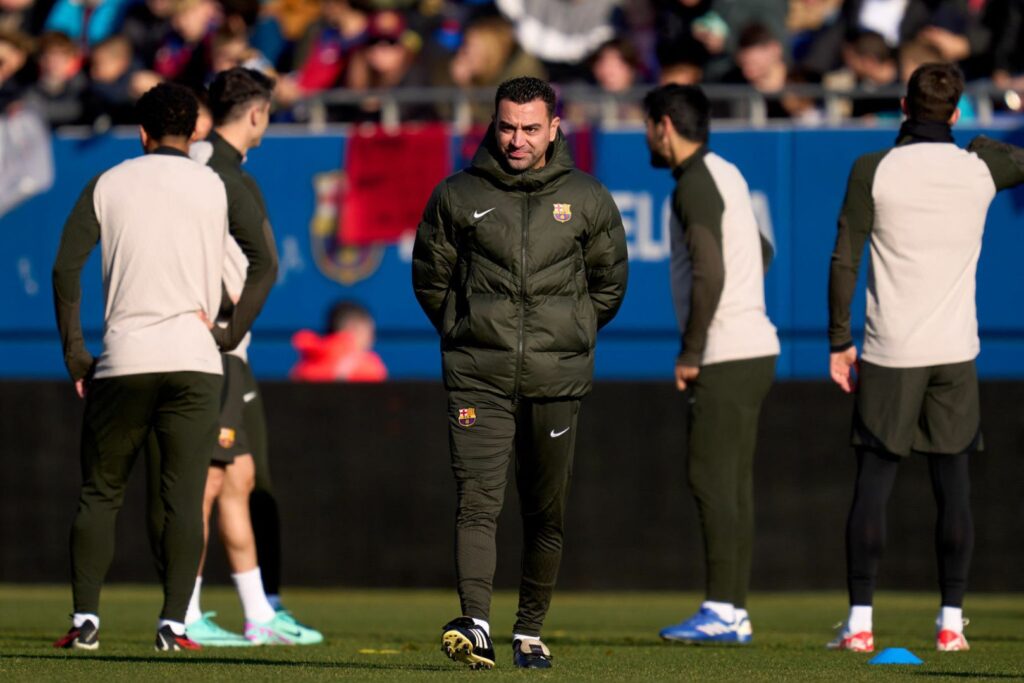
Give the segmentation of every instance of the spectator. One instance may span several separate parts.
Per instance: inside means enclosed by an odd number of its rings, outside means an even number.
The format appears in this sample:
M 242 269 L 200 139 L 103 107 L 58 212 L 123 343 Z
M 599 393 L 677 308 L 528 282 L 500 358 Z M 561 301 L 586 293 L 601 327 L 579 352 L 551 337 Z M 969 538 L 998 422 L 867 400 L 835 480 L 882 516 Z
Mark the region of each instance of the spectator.
M 29 35 L 37 35 L 41 32 L 49 5 L 33 0 L 0 0 L 0 31 L 8 32 L 17 31 Z
M 157 51 L 168 39 L 172 31 L 171 20 L 175 7 L 175 0 L 147 0 L 130 5 L 128 9 L 120 32 L 130 41 L 134 55 L 143 64 L 150 68 L 155 63 Z
M 856 118 L 884 113 L 900 112 L 900 95 L 892 91 L 899 85 L 899 70 L 895 54 L 882 35 L 871 30 L 862 30 L 849 39 L 843 47 L 843 58 L 850 81 L 844 85 L 857 87 L 866 92 L 864 96 L 858 97 L 852 104 L 850 115 Z M 828 79 L 829 86 L 834 86 L 835 80 Z M 874 96 L 866 94 L 875 91 Z
M 122 125 L 136 123 L 133 109 L 134 103 L 141 93 L 133 88 L 133 78 L 136 72 L 133 68 L 133 55 L 132 44 L 126 36 L 116 35 L 99 42 L 90 53 L 88 72 L 90 81 L 86 97 L 87 118 L 102 130 L 112 125 Z
M 129 0 L 57 0 L 50 12 L 45 24 L 45 30 L 64 33 L 83 46 L 96 44 L 113 34 L 120 28 Z
M 766 25 L 759 23 L 753 23 L 744 28 L 740 35 L 735 61 L 737 66 L 725 77 L 725 82 L 738 83 L 747 83 L 759 92 L 768 95 L 775 95 L 782 91 L 787 82 L 788 66 L 785 60 L 783 46 L 778 37 L 774 35 Z M 788 113 L 781 105 L 777 97 L 770 97 L 767 102 L 768 110 L 767 114 L 770 118 L 787 117 Z
M 322 0 L 320 19 L 312 25 L 296 53 L 297 72 L 283 77 L 278 82 L 275 95 L 282 104 L 289 106 L 302 98 L 340 85 L 343 81 L 351 55 L 368 40 L 369 13 L 353 0 Z
M 780 104 L 788 116 L 794 123 L 806 126 L 812 126 L 821 125 L 825 120 L 824 112 L 818 100 L 805 94 L 791 90 L 786 90 L 780 99 Z M 792 86 L 796 87 L 814 84 L 816 79 L 813 75 L 798 67 L 790 69 L 786 81 L 787 87 Z
M 29 60 L 31 54 L 34 48 L 33 40 L 28 36 L 15 30 L 14 32 L 0 32 L 0 114 L 4 113 L 8 107 L 21 98 L 34 76 Z
M 593 81 L 606 93 L 622 93 L 627 92 L 636 85 L 640 77 L 641 64 L 636 49 L 626 38 L 615 38 L 601 46 L 591 58 L 590 65 Z
M 704 70 L 708 57 L 708 52 L 706 47 L 695 39 L 685 38 L 673 44 L 662 43 L 657 50 L 657 56 L 660 68 L 658 81 L 660 85 L 672 84 L 685 85 L 698 85 L 703 81 Z
M 965 34 L 968 26 L 967 3 L 962 0 L 847 0 L 843 5 L 838 18 L 815 39 L 802 63 L 812 72 L 822 75 L 840 66 L 842 47 L 848 36 L 868 29 L 882 35 L 889 46 L 895 50 L 900 44 L 914 39 L 919 33 L 930 42 L 941 44 L 940 48 L 949 58 L 964 59 L 971 51 Z
M 211 80 L 215 74 L 237 67 L 243 67 L 264 73 L 272 77 L 277 77 L 271 62 L 261 52 L 250 45 L 248 36 L 244 29 L 240 30 L 226 25 L 218 29 L 211 39 L 211 68 L 207 80 Z
M 32 89 L 32 95 L 38 109 L 46 121 L 53 127 L 82 123 L 84 119 L 84 97 L 87 87 L 87 82 L 82 70 L 82 54 L 77 44 L 67 35 L 57 32 L 46 32 L 40 38 L 37 58 L 39 75 L 37 81 Z
M 301 357 L 289 374 L 292 380 L 314 382 L 346 381 L 355 382 L 379 382 L 387 379 L 387 370 L 382 360 L 372 349 L 375 339 L 375 326 L 372 316 L 363 306 L 351 301 L 342 301 L 332 307 L 328 320 L 328 333 L 322 336 L 311 330 L 301 330 L 292 337 L 292 344 Z
M 500 16 L 486 16 L 473 22 L 466 27 L 461 45 L 450 65 L 451 81 L 460 87 L 494 87 L 510 78 L 522 76 L 544 77 L 544 68 L 538 60 L 520 48 L 516 41 L 512 25 Z M 494 107 L 488 102 L 488 111 Z
M 422 50 L 422 40 L 419 35 L 408 29 L 404 15 L 392 9 L 373 14 L 368 31 L 368 42 L 353 55 L 346 77 L 346 86 L 354 90 L 385 89 L 427 85 L 427 75 L 418 58 Z M 405 120 L 429 120 L 437 118 L 436 107 L 426 104 L 400 106 L 400 119 Z M 361 106 L 367 118 L 376 118 L 380 111 L 381 102 L 376 98 L 366 98 Z
M 523 50 L 541 61 L 553 82 L 564 83 L 587 80 L 587 59 L 603 44 L 614 37 L 620 18 L 617 11 L 620 0 L 496 0 L 495 5 L 513 24 L 516 38 Z
M 212 0 L 175 0 L 175 5 L 171 19 L 172 31 L 157 51 L 154 69 L 161 77 L 184 84 L 196 91 L 204 88 L 211 66 L 212 38 L 221 21 L 221 8 Z

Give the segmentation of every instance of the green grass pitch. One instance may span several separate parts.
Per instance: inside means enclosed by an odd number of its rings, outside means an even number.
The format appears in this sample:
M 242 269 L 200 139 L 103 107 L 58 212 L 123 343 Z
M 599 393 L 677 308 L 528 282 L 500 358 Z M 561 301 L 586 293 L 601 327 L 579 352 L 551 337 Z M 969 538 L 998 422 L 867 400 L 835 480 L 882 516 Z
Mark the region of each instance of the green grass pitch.
M 756 639 L 752 646 L 688 646 L 659 642 L 657 629 L 688 615 L 699 604 L 697 595 L 677 593 L 556 593 L 544 636 L 554 653 L 554 670 L 521 672 L 511 666 L 510 632 L 515 606 L 512 594 L 498 593 L 492 612 L 498 663 L 496 670 L 471 672 L 447 660 L 439 650 L 440 626 L 458 612 L 453 592 L 403 591 L 287 590 L 285 603 L 304 621 L 323 630 L 327 643 L 310 647 L 210 648 L 194 653 L 157 654 L 151 647 L 160 594 L 155 587 L 112 585 L 104 591 L 100 650 L 96 652 L 59 651 L 50 644 L 67 629 L 70 597 L 68 587 L 0 585 L 0 681 L 133 681 L 294 681 L 348 679 L 405 681 L 534 677 L 545 680 L 661 681 L 666 680 L 735 681 L 786 680 L 1024 680 L 1024 595 L 970 595 L 965 613 L 973 620 L 967 631 L 973 649 L 966 653 L 937 653 L 934 648 L 935 595 L 884 592 L 876 599 L 876 647 L 904 646 L 925 660 L 922 666 L 868 666 L 869 656 L 826 651 L 823 644 L 832 637 L 831 626 L 845 614 L 845 597 L 838 593 L 754 594 L 750 606 Z M 204 587 L 204 609 L 218 611 L 223 626 L 240 630 L 242 617 L 232 588 Z

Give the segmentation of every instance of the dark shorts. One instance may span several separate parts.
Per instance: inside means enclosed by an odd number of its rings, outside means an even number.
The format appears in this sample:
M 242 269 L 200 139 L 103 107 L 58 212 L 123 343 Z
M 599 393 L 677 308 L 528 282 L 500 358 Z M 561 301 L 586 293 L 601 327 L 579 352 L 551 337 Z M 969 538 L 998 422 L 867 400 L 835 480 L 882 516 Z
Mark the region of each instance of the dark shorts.
M 251 453 L 245 416 L 245 405 L 258 397 L 258 388 L 252 372 L 248 365 L 240 358 L 227 354 L 222 354 L 224 378 L 221 400 L 221 409 L 219 425 L 218 443 L 213 452 L 212 459 L 213 464 L 228 465 L 238 456 Z
M 924 453 L 955 454 L 982 449 L 980 427 L 980 407 L 977 374 L 974 361 L 917 368 L 890 368 L 861 361 L 851 441 L 854 446 L 874 448 L 905 457 L 913 451 Z

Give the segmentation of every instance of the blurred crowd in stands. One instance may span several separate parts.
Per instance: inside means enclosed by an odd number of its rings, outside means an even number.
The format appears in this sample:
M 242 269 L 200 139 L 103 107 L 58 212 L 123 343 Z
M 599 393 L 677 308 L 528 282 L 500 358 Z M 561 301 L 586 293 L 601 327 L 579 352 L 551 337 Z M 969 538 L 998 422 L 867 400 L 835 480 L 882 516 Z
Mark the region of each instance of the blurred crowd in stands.
M 99 129 L 132 122 L 132 103 L 144 91 L 160 80 L 180 81 L 200 93 L 216 72 L 239 64 L 261 70 L 277 77 L 275 122 L 305 121 L 309 102 L 326 92 L 372 93 L 407 87 L 489 88 L 515 75 L 537 75 L 563 86 L 586 83 L 605 93 L 629 93 L 651 83 L 743 84 L 770 95 L 767 115 L 812 123 L 821 118 L 821 99 L 800 85 L 879 91 L 879 99 L 852 98 L 847 104 L 849 116 L 897 117 L 897 103 L 892 94 L 917 64 L 942 60 L 959 63 L 970 82 L 987 83 L 1006 92 L 990 96 L 996 110 L 1019 109 L 1024 79 L 1024 0 L 0 0 L 0 109 L 35 107 L 52 126 L 87 125 Z M 381 100 L 370 97 L 330 107 L 330 121 L 373 121 L 380 117 Z M 417 106 L 403 105 L 403 119 L 449 118 L 451 111 L 426 101 Z M 618 100 L 620 118 L 635 121 L 640 115 L 634 96 Z M 478 120 L 490 115 L 483 103 L 472 114 Z M 968 117 L 973 103 L 963 102 Z

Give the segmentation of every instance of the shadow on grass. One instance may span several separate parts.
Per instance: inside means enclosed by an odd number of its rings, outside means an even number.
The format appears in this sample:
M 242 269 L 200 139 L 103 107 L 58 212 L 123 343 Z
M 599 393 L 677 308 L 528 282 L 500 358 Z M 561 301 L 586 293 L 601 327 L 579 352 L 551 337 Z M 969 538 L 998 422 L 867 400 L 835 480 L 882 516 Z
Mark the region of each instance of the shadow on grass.
M 1015 673 L 969 672 L 950 672 L 928 671 L 914 671 L 911 675 L 922 676 L 960 678 L 1000 679 L 1010 679 L 1021 680 L 1021 673 Z
M 275 667 L 331 669 L 418 671 L 428 672 L 441 671 L 451 671 L 451 667 L 443 665 L 399 664 L 346 662 L 302 661 L 217 657 L 180 657 L 173 655 L 166 656 L 100 655 L 77 653 L 71 655 L 58 653 L 52 654 L 21 654 L 0 656 L 0 660 L 12 659 L 58 660 L 68 663 L 76 661 L 96 661 L 114 663 L 133 663 L 160 664 L 181 667 L 192 667 L 217 664 Z

